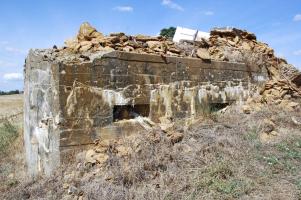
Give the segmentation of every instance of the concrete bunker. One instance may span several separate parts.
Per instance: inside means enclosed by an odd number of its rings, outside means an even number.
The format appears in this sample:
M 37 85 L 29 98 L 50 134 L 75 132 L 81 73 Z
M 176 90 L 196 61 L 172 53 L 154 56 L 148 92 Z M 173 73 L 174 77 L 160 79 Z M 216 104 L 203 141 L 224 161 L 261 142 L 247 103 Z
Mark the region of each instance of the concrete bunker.
M 247 99 L 254 84 L 262 84 L 268 77 L 264 67 L 255 66 L 247 66 L 243 63 L 216 61 L 212 60 L 204 62 L 200 59 L 143 54 L 115 51 L 104 53 L 97 53 L 91 54 L 88 60 L 80 60 L 67 56 L 54 59 L 49 59 L 49 50 L 35 50 L 30 52 L 26 60 L 25 73 L 25 117 L 25 128 L 24 132 L 27 160 L 30 174 L 34 176 L 41 174 L 49 175 L 60 165 L 60 157 L 65 150 L 76 147 L 92 144 L 95 139 L 120 136 L 127 129 L 132 131 L 139 129 L 139 124 L 119 123 L 125 119 L 132 119 L 138 116 L 146 117 L 153 122 L 160 122 L 160 117 L 193 119 L 202 113 L 202 109 L 209 104 L 218 109 L 234 101 L 243 101 Z

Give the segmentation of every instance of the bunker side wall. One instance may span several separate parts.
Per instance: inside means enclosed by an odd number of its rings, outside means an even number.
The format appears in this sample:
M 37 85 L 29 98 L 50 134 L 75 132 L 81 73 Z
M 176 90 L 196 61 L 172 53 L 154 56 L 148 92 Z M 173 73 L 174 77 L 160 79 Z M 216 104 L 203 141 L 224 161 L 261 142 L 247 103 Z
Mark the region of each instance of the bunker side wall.
M 31 50 L 26 60 L 25 68 L 24 93 L 24 138 L 26 153 L 26 158 L 29 175 L 32 177 L 42 174 L 50 175 L 55 168 L 59 166 L 60 162 L 59 149 L 59 133 L 58 128 L 59 120 L 58 116 L 59 110 L 59 103 L 58 99 L 59 93 L 59 88 L 58 65 L 49 61 L 48 62 L 40 52 Z

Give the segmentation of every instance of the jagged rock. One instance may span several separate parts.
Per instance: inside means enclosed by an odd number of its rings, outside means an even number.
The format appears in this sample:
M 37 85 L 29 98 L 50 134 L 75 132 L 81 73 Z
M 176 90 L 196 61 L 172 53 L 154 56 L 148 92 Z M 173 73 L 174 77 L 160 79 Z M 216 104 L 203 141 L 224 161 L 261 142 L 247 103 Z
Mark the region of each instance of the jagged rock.
M 154 49 L 162 46 L 161 42 L 157 41 L 147 41 L 146 43 L 150 49 Z
M 146 42 L 149 41 L 157 41 L 160 39 L 158 37 L 154 37 L 141 35 L 137 35 L 135 38 L 136 41 Z
M 118 146 L 116 147 L 117 151 L 117 155 L 118 155 L 122 157 L 128 156 L 132 151 L 131 148 L 127 147 L 123 145 Z
M 131 52 L 134 51 L 134 48 L 130 46 L 125 46 L 123 49 L 123 51 L 127 52 Z
M 75 47 L 78 43 L 78 39 L 76 38 L 73 38 L 65 40 L 65 42 L 64 42 L 66 46 L 67 47 L 72 49 L 75 48 Z
M 121 32 L 117 33 L 110 33 L 109 37 L 110 36 L 114 36 L 121 37 L 125 36 L 125 33 Z
M 248 114 L 252 113 L 251 112 L 251 110 L 250 106 L 246 105 L 245 105 L 242 107 L 243 113 Z
M 79 193 L 79 191 L 76 187 L 71 185 L 72 186 L 69 186 L 68 190 L 68 194 L 71 195 L 71 194 L 75 194 L 75 195 Z
M 77 38 L 79 42 L 83 41 L 92 40 L 92 38 L 103 37 L 103 35 L 101 33 L 97 32 L 98 31 L 87 22 L 86 22 L 84 23 L 80 26 L 79 32 L 77 36 Z
M 172 144 L 178 143 L 178 142 L 182 141 L 182 140 L 184 136 L 184 134 L 179 132 L 168 132 L 167 135 L 170 140 Z
M 196 53 L 199 58 L 206 60 L 210 60 L 210 56 L 208 50 L 203 48 L 198 48 Z
M 96 163 L 101 165 L 106 164 L 104 163 L 108 160 L 109 156 L 106 153 L 102 152 L 98 152 L 93 149 L 91 149 L 86 152 L 85 161 L 87 163 L 96 164 Z
M 96 153 L 93 149 L 91 149 L 86 152 L 85 161 L 87 163 L 94 163 L 97 161 L 93 158 Z
M 64 183 L 63 185 L 63 189 L 68 189 L 69 188 L 69 184 L 68 183 Z
M 299 119 L 293 116 L 292 118 L 291 118 L 294 124 L 300 126 L 301 126 L 301 119 Z
M 81 43 L 80 41 L 80 46 L 81 46 L 79 50 L 81 51 L 79 52 L 85 52 L 92 48 L 93 45 L 92 42 L 88 41 L 82 41 Z
M 167 132 L 174 126 L 174 122 L 173 122 L 169 119 L 166 117 L 161 117 L 159 118 L 160 122 L 159 127 L 160 127 L 162 131 Z
M 281 107 L 287 110 L 292 111 L 296 109 L 299 105 L 299 103 L 290 101 L 291 100 L 282 100 L 280 104 L 278 105 Z
M 104 165 L 107 161 L 109 158 L 109 156 L 107 154 L 103 153 L 99 153 L 94 156 L 94 157 L 97 163 L 97 164 Z
M 263 130 L 264 132 L 269 133 L 270 133 L 275 130 L 275 123 L 272 121 L 268 119 L 265 119 L 264 121 Z
M 242 44 L 242 48 L 246 50 L 251 50 L 251 48 L 249 44 L 250 43 L 244 42 Z
M 168 48 L 168 51 L 174 54 L 179 54 L 182 52 L 180 50 L 174 47 L 170 48 Z

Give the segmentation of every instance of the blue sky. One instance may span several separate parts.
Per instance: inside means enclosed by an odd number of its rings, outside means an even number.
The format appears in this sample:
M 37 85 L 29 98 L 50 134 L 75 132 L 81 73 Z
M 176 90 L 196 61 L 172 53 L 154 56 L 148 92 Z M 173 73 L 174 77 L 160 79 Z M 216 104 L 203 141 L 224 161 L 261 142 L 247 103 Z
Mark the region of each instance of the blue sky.
M 113 0 L 109 1 L 99 0 L 22 0 L 3 0 L 0 4 L 0 90 L 23 89 L 22 77 L 24 61 L 29 48 L 47 48 L 55 45 L 62 46 L 65 39 L 72 37 L 76 34 L 81 23 L 87 20 L 100 31 L 106 34 L 113 32 L 125 32 L 129 34 L 136 34 L 140 33 L 152 35 L 157 35 L 161 28 L 172 26 L 182 26 L 207 31 L 213 27 L 232 26 L 248 30 L 255 33 L 260 41 L 267 43 L 276 50 L 276 54 L 286 58 L 289 62 L 301 69 L 301 0 L 295 0 L 214 0 L 181 0 L 151 0 L 147 1 L 139 0 Z

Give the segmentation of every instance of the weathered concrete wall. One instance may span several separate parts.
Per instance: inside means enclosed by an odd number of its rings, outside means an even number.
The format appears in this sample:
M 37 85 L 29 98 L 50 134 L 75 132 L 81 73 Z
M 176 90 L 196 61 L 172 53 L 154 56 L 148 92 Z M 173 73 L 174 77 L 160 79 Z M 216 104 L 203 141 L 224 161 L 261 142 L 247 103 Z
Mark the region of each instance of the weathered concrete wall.
M 156 123 L 163 116 L 167 117 L 194 118 L 201 114 L 204 107 L 211 103 L 225 103 L 235 101 L 244 101 L 248 96 L 253 84 L 259 84 L 267 78 L 267 73 L 257 66 L 247 66 L 242 63 L 237 63 L 210 61 L 205 62 L 200 59 L 169 57 L 163 57 L 156 55 L 138 54 L 115 51 L 95 58 L 90 61 L 68 63 L 61 61 L 45 61 L 43 54 L 36 51 L 29 53 L 26 64 L 25 93 L 25 139 L 29 166 L 34 166 L 31 173 L 35 174 L 42 170 L 49 174 L 59 161 L 59 148 L 64 148 L 76 145 L 90 144 L 96 139 L 108 134 L 103 127 L 114 127 L 113 118 L 114 105 L 149 105 L 149 118 Z M 37 142 L 32 142 L 33 138 L 37 138 Z M 55 160 L 54 164 L 49 164 Z
M 27 164 L 30 175 L 34 176 L 39 172 L 49 175 L 51 174 L 52 170 L 59 166 L 60 159 L 59 152 L 59 142 L 60 134 L 59 129 L 55 122 L 55 117 L 58 112 L 59 114 L 58 97 L 59 87 L 58 65 L 50 62 L 40 55 L 38 51 L 30 51 L 30 52 L 26 61 L 25 75 L 24 94 L 24 132 L 26 155 Z

